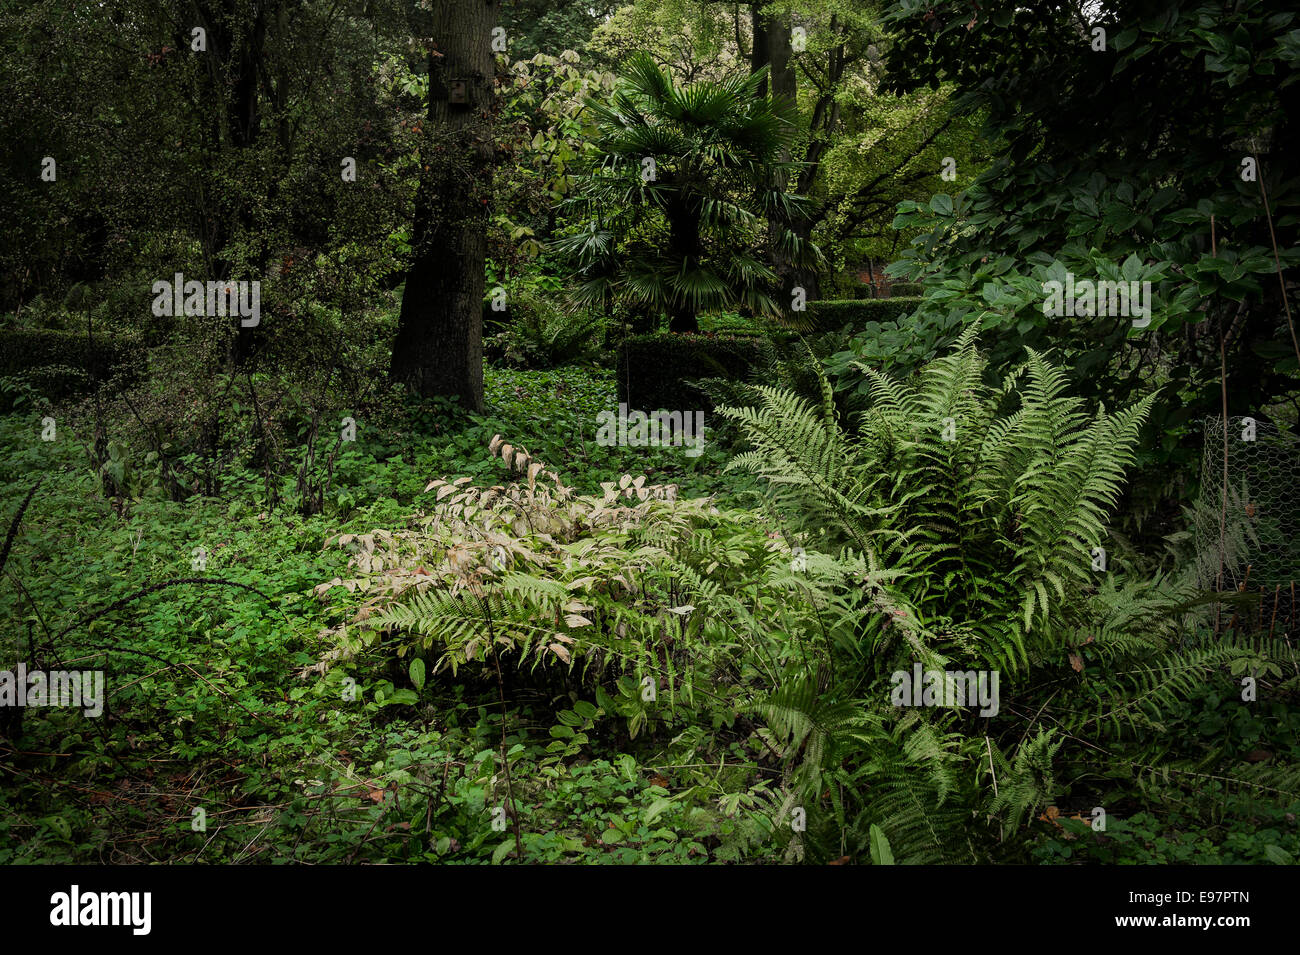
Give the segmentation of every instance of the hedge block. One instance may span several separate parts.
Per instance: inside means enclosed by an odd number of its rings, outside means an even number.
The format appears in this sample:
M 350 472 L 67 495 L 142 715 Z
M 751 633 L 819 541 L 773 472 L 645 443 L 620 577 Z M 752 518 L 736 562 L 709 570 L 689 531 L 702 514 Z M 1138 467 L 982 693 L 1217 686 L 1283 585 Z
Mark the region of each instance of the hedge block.
M 903 282 L 896 282 L 889 287 L 891 299 L 895 298 L 918 297 L 922 296 L 922 287 L 919 283 Z
M 712 410 L 712 404 L 701 390 L 687 383 L 693 379 L 720 378 L 737 381 L 744 380 L 770 366 L 775 357 L 775 350 L 767 338 L 665 333 L 654 333 L 630 337 L 619 350 L 617 378 L 620 402 L 625 402 L 630 408 L 648 412 L 656 410 Z

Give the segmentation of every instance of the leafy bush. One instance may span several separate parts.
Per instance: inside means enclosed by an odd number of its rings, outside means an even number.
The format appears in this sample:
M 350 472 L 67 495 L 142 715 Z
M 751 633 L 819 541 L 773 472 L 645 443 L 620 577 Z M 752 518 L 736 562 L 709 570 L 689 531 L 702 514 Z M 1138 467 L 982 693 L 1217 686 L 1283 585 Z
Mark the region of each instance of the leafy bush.
M 904 862 L 985 861 L 1020 847 L 1002 843 L 1059 796 L 1066 780 L 1096 775 L 1094 750 L 1156 731 L 1225 666 L 1254 668 L 1277 689 L 1289 651 L 1280 641 L 1254 645 L 1236 636 L 1190 641 L 1184 622 L 1197 604 L 1185 585 L 1112 573 L 1099 581 L 1090 564 L 1151 398 L 1113 414 L 1084 415 L 1080 400 L 1064 395 L 1064 375 L 1034 354 L 1004 387 L 990 386 L 970 333 L 954 352 L 932 364 L 912 387 L 867 370 L 876 400 L 852 434 L 836 423 L 825 381 L 820 408 L 782 389 L 755 385 L 760 408 L 721 409 L 757 446 L 734 465 L 765 477 L 794 537 L 782 541 L 779 527 L 626 475 L 594 495 L 577 495 L 547 466 L 496 437 L 490 446 L 512 478 L 489 488 L 463 478 L 430 482 L 436 500 L 426 515 L 402 528 L 341 536 L 350 571 L 318 586 L 319 595 L 346 594 L 347 615 L 330 627 L 317 673 L 383 646 L 440 674 L 502 666 L 563 680 L 564 691 L 595 699 L 551 730 L 556 769 L 590 751 L 602 716 L 624 723 L 630 740 L 647 733 L 679 763 L 706 763 L 728 747 L 738 777 L 709 784 L 737 813 L 724 850 L 738 859 L 754 852 L 820 859 L 843 855 Z M 890 698 L 894 674 L 924 668 L 1000 673 L 999 710 L 978 715 L 957 705 L 899 709 Z M 1268 772 L 1223 773 L 1234 784 L 1284 792 L 1297 783 L 1295 770 L 1282 766 Z M 1157 752 L 1151 772 L 1184 773 L 1188 765 Z M 781 826 L 795 809 L 807 813 L 807 833 L 799 836 Z M 1143 754 L 1115 760 L 1111 772 L 1130 775 Z
M 1103 575 L 1094 570 L 1095 548 L 1106 544 L 1106 518 L 1117 499 L 1153 395 L 1115 413 L 1084 414 L 1081 400 L 1065 394 L 1065 374 L 1034 353 L 998 388 L 985 381 L 986 365 L 969 330 L 950 353 L 927 366 L 917 382 L 905 384 L 862 366 L 874 402 L 851 431 L 837 421 L 829 383 L 822 379 L 822 401 L 815 405 L 784 389 L 758 385 L 759 407 L 718 409 L 741 427 L 755 448 L 732 463 L 769 481 L 772 501 L 793 527 L 811 573 L 814 549 L 841 555 L 836 564 L 851 586 L 835 609 L 853 625 L 830 637 L 841 657 L 821 682 L 820 700 L 856 699 L 872 728 L 860 750 L 844 738 L 864 740 L 863 731 L 831 726 L 828 747 L 850 759 L 824 772 L 838 785 L 841 803 L 816 828 L 809 812 L 809 838 L 848 838 L 865 855 L 868 829 L 877 824 L 901 861 L 977 860 L 1001 852 L 991 831 L 972 827 L 971 818 L 998 818 L 1003 840 L 1057 795 L 1061 779 L 1098 775 L 1095 747 L 1162 731 L 1164 722 L 1225 667 L 1269 673 L 1274 693 L 1295 685 L 1281 670 L 1297 658 L 1285 644 L 1226 634 L 1207 641 L 1195 629 L 1196 596 L 1185 582 L 1128 578 L 1114 563 Z M 960 705 L 897 709 L 890 702 L 892 674 L 910 674 L 915 663 L 928 671 L 1000 674 L 1000 706 L 982 719 Z M 1111 761 L 1109 773 L 1187 773 L 1186 784 L 1195 785 L 1203 753 L 1181 760 L 1159 749 Z M 1282 764 L 1269 770 L 1223 771 L 1235 784 L 1295 798 L 1300 772 Z
M 1094 830 L 1085 822 L 1070 817 L 1050 822 L 1060 829 L 1038 843 L 1032 851 L 1035 861 L 1050 864 L 1088 863 L 1154 865 L 1295 865 L 1300 858 L 1300 827 L 1297 823 L 1300 805 L 1275 806 L 1241 798 L 1214 784 L 1212 793 L 1233 809 L 1236 818 L 1207 827 L 1200 817 L 1177 810 L 1157 814 L 1144 810 L 1125 818 L 1107 818 L 1105 831 Z
M 545 294 L 534 288 L 524 287 L 511 298 L 508 324 L 499 332 L 485 341 L 485 349 L 490 355 L 494 353 L 509 365 L 524 368 L 549 368 L 597 356 L 603 348 L 607 323 L 602 316 L 583 310 L 566 309 L 557 296 Z
M 908 282 L 894 282 L 889 286 L 890 296 L 891 299 L 910 297 L 920 297 L 922 294 L 922 285 L 918 283 Z
M 870 328 L 889 322 L 901 324 L 921 303 L 921 298 L 905 297 L 894 297 L 887 299 L 827 300 L 809 302 L 807 307 L 808 313 L 815 327 L 823 331 L 833 331 L 848 327 L 855 331 L 865 332 Z
M 602 495 L 576 495 L 550 468 L 495 436 L 489 447 L 513 477 L 494 487 L 475 486 L 468 477 L 429 483 L 437 498 L 428 516 L 405 528 L 341 535 L 333 542 L 350 553 L 349 572 L 315 588 L 322 597 L 343 590 L 362 600 L 347 617 L 325 632 L 327 650 L 313 671 L 328 673 L 395 633 L 398 656 L 430 658 L 432 674 L 505 664 L 514 669 L 564 674 L 569 688 L 596 699 L 577 708 L 588 720 L 605 713 L 625 723 L 629 740 L 664 727 L 699 753 L 718 750 L 703 734 L 762 721 L 772 728 L 741 733 L 728 761 L 774 758 L 793 772 L 805 740 L 819 770 L 826 751 L 819 728 L 795 728 L 782 675 L 823 641 L 816 602 L 806 598 L 788 572 L 788 552 L 751 513 L 720 511 L 707 499 L 679 499 L 676 486 L 652 485 L 627 475 L 604 486 Z M 744 802 L 755 810 L 735 831 L 737 854 L 772 837 L 783 846 L 791 841 L 773 824 L 793 806 L 794 793 L 751 778 L 747 792 L 723 791 L 734 808 Z M 581 721 L 562 720 L 550 752 L 575 757 L 589 740 Z
M 925 284 L 925 324 L 949 341 L 953 324 L 981 324 L 994 366 L 1003 372 L 1017 362 L 1022 345 L 1052 353 L 1070 370 L 1076 391 L 1091 401 L 1127 402 L 1155 382 L 1168 383 L 1152 411 L 1132 495 L 1130 534 L 1166 533 L 1195 488 L 1203 448 L 1190 422 L 1221 413 L 1220 363 L 1237 408 L 1263 409 L 1294 396 L 1300 364 L 1279 271 L 1292 272 L 1300 259 L 1297 155 L 1280 144 L 1293 138 L 1297 112 L 1288 97 L 1297 65 L 1295 13 L 1264 4 L 1173 2 L 1153 16 L 1139 3 L 1110 6 L 1117 29 L 1112 69 L 1097 70 L 1097 60 L 1075 55 L 1077 14 L 1067 6 L 1031 10 L 1008 0 L 981 4 L 981 15 L 1003 26 L 975 37 L 963 31 L 967 6 L 962 0 L 938 0 L 925 6 L 929 29 L 902 29 L 890 53 L 890 88 L 900 93 L 950 82 L 963 109 L 984 117 L 987 140 L 1000 142 L 1000 156 L 957 194 L 899 202 L 895 228 L 915 236 L 887 273 Z M 1071 275 L 1090 281 L 1150 282 L 1150 310 L 1141 323 L 1113 308 L 1082 309 L 1071 316 L 1045 315 L 1046 284 Z M 886 18 L 900 26 L 918 19 L 919 4 L 898 3 Z
M 494 487 L 474 486 L 468 477 L 430 482 L 437 497 L 429 515 L 406 527 L 337 538 L 350 553 L 349 574 L 319 585 L 320 595 L 347 591 L 351 615 L 329 628 L 323 671 L 381 645 L 431 663 L 434 674 L 495 666 L 562 675 L 567 690 L 596 700 L 552 730 L 551 754 L 563 761 L 585 753 L 600 715 L 618 718 L 632 739 L 649 732 L 683 764 L 716 752 L 739 726 L 731 759 L 741 776 L 726 782 L 719 798 L 739 808 L 727 853 L 773 852 L 822 859 L 843 854 L 915 862 L 998 858 L 1003 840 L 1058 796 L 1062 778 L 1078 778 L 1096 746 L 1154 730 L 1224 665 L 1249 666 L 1272 678 L 1289 652 L 1280 642 L 1253 646 L 1236 637 L 1188 642 L 1181 621 L 1196 605 L 1179 583 L 1108 576 L 1099 583 L 1090 565 L 1151 397 L 1113 415 L 1088 415 L 1063 390 L 1064 375 L 1034 355 L 1004 388 L 984 383 L 985 366 L 968 333 L 955 352 L 932 364 L 915 387 L 867 371 L 876 399 L 853 436 L 836 423 L 824 378 L 821 408 L 781 389 L 756 385 L 761 408 L 721 409 L 757 447 L 734 463 L 771 481 L 773 505 L 788 518 L 798 551 L 772 526 L 626 475 L 597 495 L 577 496 L 547 466 L 496 437 L 490 447 L 514 477 Z M 1001 675 L 1000 710 L 979 716 L 955 706 L 899 710 L 890 699 L 893 674 L 924 668 L 992 671 Z M 1296 772 L 1282 766 L 1271 775 L 1242 774 L 1239 782 L 1266 790 L 1296 784 Z M 797 837 L 779 824 L 796 808 L 807 813 L 807 834 Z M 769 783 L 756 783 L 765 764 L 779 771 Z M 971 825 L 971 817 L 997 820 L 1002 828 Z M 1183 769 L 1167 758 L 1161 771 Z
M 734 312 L 724 312 L 698 316 L 701 331 L 707 333 L 722 334 L 734 336 L 761 336 L 773 334 L 780 327 L 769 321 L 744 316 Z
M 33 328 L 0 328 L 0 377 L 20 376 L 38 391 L 55 400 L 87 390 L 92 379 L 105 383 L 115 372 L 130 370 L 143 361 L 143 348 L 138 338 L 126 335 L 88 337 L 85 333 Z

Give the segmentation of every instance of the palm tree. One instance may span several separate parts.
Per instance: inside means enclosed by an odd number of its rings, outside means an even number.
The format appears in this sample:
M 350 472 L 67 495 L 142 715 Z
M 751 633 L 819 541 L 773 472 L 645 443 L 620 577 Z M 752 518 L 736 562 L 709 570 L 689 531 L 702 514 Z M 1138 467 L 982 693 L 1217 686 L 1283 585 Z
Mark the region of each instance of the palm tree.
M 766 257 L 776 252 L 793 264 L 817 267 L 823 262 L 820 250 L 784 225 L 806 214 L 805 200 L 777 188 L 778 174 L 794 164 L 780 158 L 795 133 L 789 106 L 759 93 L 767 70 L 718 82 L 702 81 L 678 88 L 647 54 L 634 57 L 610 102 L 587 101 L 597 129 L 587 166 L 576 176 L 575 197 L 565 204 L 586 217 L 585 224 L 555 242 L 557 249 L 575 263 L 579 280 L 573 296 L 580 305 L 607 309 L 617 300 L 669 315 L 672 331 L 698 330 L 697 315 L 702 311 L 739 308 L 774 319 L 784 314 L 775 297 L 777 274 Z

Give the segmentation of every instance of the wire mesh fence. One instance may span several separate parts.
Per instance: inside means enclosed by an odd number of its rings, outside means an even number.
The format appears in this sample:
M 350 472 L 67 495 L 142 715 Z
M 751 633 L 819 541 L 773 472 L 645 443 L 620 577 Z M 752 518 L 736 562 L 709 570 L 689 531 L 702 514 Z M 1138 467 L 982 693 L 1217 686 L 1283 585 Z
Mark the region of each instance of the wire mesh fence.
M 1229 416 L 1226 431 L 1222 417 L 1205 418 L 1200 500 L 1194 512 L 1198 580 L 1202 587 L 1221 592 L 1235 591 L 1260 595 L 1239 611 L 1240 623 L 1254 629 L 1290 632 L 1297 613 L 1295 602 L 1296 582 L 1300 577 L 1300 438 L 1273 423 L 1244 416 Z

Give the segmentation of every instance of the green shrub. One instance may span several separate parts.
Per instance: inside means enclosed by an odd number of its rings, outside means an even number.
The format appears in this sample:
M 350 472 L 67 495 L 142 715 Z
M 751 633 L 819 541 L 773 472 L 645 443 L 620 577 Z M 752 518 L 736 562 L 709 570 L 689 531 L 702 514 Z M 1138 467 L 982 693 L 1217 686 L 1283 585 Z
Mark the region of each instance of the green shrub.
M 847 796 L 832 820 L 810 799 L 806 835 L 824 853 L 862 854 L 873 827 L 884 833 L 896 858 L 905 863 L 976 860 L 1004 851 L 972 819 L 998 818 L 1000 842 L 1057 798 L 1064 782 L 1098 772 L 1094 746 L 1114 746 L 1145 733 L 1175 736 L 1167 726 L 1217 673 L 1244 673 L 1262 657 L 1278 676 L 1296 660 L 1291 648 L 1223 634 L 1198 643 L 1193 627 L 1207 633 L 1210 614 L 1189 615 L 1197 596 L 1189 576 L 1148 578 L 1125 572 L 1121 561 L 1100 576 L 1091 569 L 1095 547 L 1109 539 L 1107 523 L 1141 443 L 1139 435 L 1155 395 L 1115 411 L 1095 410 L 1067 391 L 1067 374 L 1035 353 L 1000 386 L 988 382 L 988 363 L 969 328 L 951 350 L 906 381 L 860 366 L 871 391 L 872 405 L 851 424 L 838 418 L 824 382 L 822 401 L 810 402 L 781 387 L 756 386 L 757 407 L 719 407 L 718 414 L 741 427 L 753 450 L 734 459 L 731 467 L 768 480 L 772 502 L 803 551 L 791 567 L 810 581 L 822 554 L 859 555 L 868 573 L 850 572 L 857 619 L 843 645 L 832 635 L 837 677 L 806 685 L 807 706 L 853 700 L 866 709 L 872 735 L 839 727 L 828 717 L 806 718 L 803 726 L 824 726 L 847 747 L 825 764 Z M 978 714 L 955 706 L 891 699 L 890 690 L 915 664 L 928 671 L 996 673 L 1007 708 Z M 1215 772 L 1234 786 L 1294 798 L 1296 769 L 1280 763 L 1267 773 L 1216 764 Z M 1205 753 L 1181 761 L 1163 748 L 1136 752 L 1150 776 L 1180 771 L 1191 785 L 1204 785 Z M 779 696 L 783 714 L 802 709 Z
M 808 303 L 808 313 L 816 329 L 822 331 L 834 331 L 847 327 L 858 331 L 870 323 L 900 321 L 915 311 L 922 301 L 919 297 L 895 297 L 887 299 L 835 300 L 822 300 Z
M 891 299 L 910 297 L 922 297 L 922 287 L 919 283 L 905 282 L 895 282 L 890 287 L 890 293 Z
M 143 349 L 138 338 L 132 335 L 96 336 L 90 338 L 84 333 L 46 329 L 0 328 L 0 377 L 20 376 L 39 392 L 51 398 L 61 398 L 87 390 L 92 380 L 102 382 L 117 372 L 125 370 L 143 358 Z
M 619 400 L 635 408 L 645 410 L 711 409 L 712 404 L 702 390 L 690 383 L 699 379 L 716 378 L 743 380 L 771 365 L 777 355 L 768 339 L 749 337 L 693 335 L 657 333 L 629 338 L 620 349 L 618 360 Z
M 497 313 L 491 310 L 491 289 L 484 303 L 484 349 L 487 359 L 518 368 L 551 368 L 570 363 L 592 360 L 601 352 L 609 322 L 605 316 L 582 309 L 570 310 L 563 307 L 560 297 L 553 291 L 530 284 L 518 283 L 509 293 L 506 311 Z
M 759 319 L 742 316 L 736 313 L 724 313 L 709 315 L 699 315 L 698 320 L 702 332 L 736 336 L 764 336 L 770 334 L 776 326 L 770 322 Z

